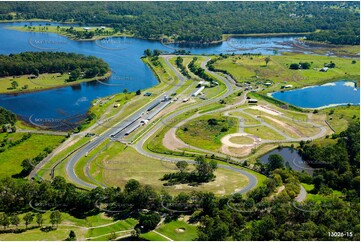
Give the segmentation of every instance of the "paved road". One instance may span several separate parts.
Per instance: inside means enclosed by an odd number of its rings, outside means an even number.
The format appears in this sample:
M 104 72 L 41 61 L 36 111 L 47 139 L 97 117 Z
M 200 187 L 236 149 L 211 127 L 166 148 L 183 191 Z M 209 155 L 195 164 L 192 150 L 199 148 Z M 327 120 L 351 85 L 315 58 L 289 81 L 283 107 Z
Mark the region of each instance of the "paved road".
M 82 180 L 75 174 L 75 166 L 79 160 L 101 144 L 119 129 L 126 126 L 130 129 L 134 127 L 134 125 L 128 125 L 135 119 L 142 115 L 149 107 L 157 102 L 159 99 L 158 97 L 149 104 L 143 107 L 120 122 L 97 137 L 88 144 L 87 144 L 72 155 L 66 165 L 66 171 L 70 179 L 76 184 L 83 187 L 92 188 L 97 186 L 93 184 Z M 148 139 L 158 130 L 164 126 L 164 124 L 170 121 L 180 114 L 187 112 L 193 109 L 202 107 L 212 103 L 217 102 L 233 93 L 233 87 L 230 82 L 229 79 L 212 72 L 212 74 L 223 80 L 227 88 L 225 93 L 215 98 L 209 99 L 197 104 L 188 106 L 188 107 L 173 113 L 160 122 L 141 138 L 137 144 L 133 145 L 138 152 L 146 156 L 156 159 L 166 160 L 172 162 L 177 162 L 176 158 L 165 157 L 159 154 L 151 153 L 143 149 L 144 142 Z M 256 186 L 258 182 L 256 177 L 250 173 L 242 169 L 231 166 L 223 165 L 219 165 L 219 167 L 237 172 L 245 176 L 249 179 L 248 185 L 237 191 L 243 193 L 250 190 Z M 179 80 L 178 84 L 176 84 L 168 91 L 158 96 L 169 95 L 174 92 L 182 85 L 184 85 L 185 79 L 183 75 L 172 65 L 169 63 L 169 59 L 174 56 L 165 56 L 165 62 L 176 75 Z M 114 139 L 120 139 L 125 135 L 125 131 L 121 131 L 114 136 Z M 201 66 L 210 72 L 206 67 L 206 63 L 211 59 L 207 57 L 207 60 L 203 62 Z M 92 179 L 89 173 L 89 168 L 90 162 L 88 162 L 86 169 L 87 175 Z M 189 163 L 195 163 L 191 160 L 188 160 Z M 102 186 L 104 186 L 96 181 L 95 182 Z M 172 85 L 174 84 L 168 83 L 168 84 Z M 95 157 L 92 157 L 91 161 Z
M 298 195 L 295 199 L 295 201 L 300 202 L 302 202 L 306 199 L 307 193 L 304 187 L 300 184 L 300 189 L 301 189 L 299 194 Z
M 143 155 L 147 156 L 154 159 L 160 159 L 166 161 L 175 163 L 180 160 L 179 158 L 169 157 L 165 157 L 164 155 L 153 153 L 151 153 L 144 149 L 144 145 L 147 140 L 156 133 L 159 129 L 163 128 L 165 124 L 169 123 L 176 118 L 176 117 L 193 109 L 208 105 L 208 104 L 217 102 L 233 93 L 232 86 L 226 78 L 220 76 L 216 73 L 211 73 L 219 78 L 223 80 L 227 88 L 226 92 L 220 96 L 215 98 L 206 100 L 202 102 L 191 106 L 181 110 L 175 112 L 170 115 L 157 124 L 133 146 L 137 151 Z M 247 177 L 249 181 L 247 185 L 237 192 L 243 193 L 248 192 L 256 186 L 258 182 L 257 178 L 252 174 L 242 169 L 231 166 L 225 165 L 219 165 L 219 167 L 225 169 L 234 171 L 239 173 Z M 191 147 L 193 148 L 210 154 L 214 152 L 206 150 L 200 149 L 196 147 Z M 203 62 L 201 66 L 207 70 L 206 63 L 211 59 L 207 58 L 207 60 Z M 186 159 L 182 157 L 181 159 L 186 161 L 191 164 L 194 164 L 194 161 Z M 227 157 L 224 154 L 214 153 L 219 156 Z M 173 70 L 178 74 L 180 74 L 177 70 Z
M 180 86 L 176 85 L 166 92 L 160 95 L 149 104 L 145 106 L 138 110 L 134 113 L 129 116 L 124 120 L 115 125 L 116 128 L 111 128 L 102 134 L 93 141 L 75 153 L 69 160 L 66 165 L 66 171 L 70 179 L 76 184 L 85 187 L 91 188 L 95 188 L 95 185 L 82 180 L 77 176 L 74 169 L 76 164 L 79 160 L 90 152 L 102 143 L 107 139 L 119 129 L 123 127 L 127 126 L 137 118 L 147 111 L 148 108 L 158 102 L 161 97 L 165 95 L 169 96 L 176 91 Z M 125 135 L 126 131 L 125 130 L 115 135 L 117 136 L 113 138 L 120 139 Z M 181 75 L 177 75 L 179 81 L 179 85 L 184 84 L 185 78 Z M 167 65 L 168 63 L 173 71 L 176 68 L 169 64 L 168 59 L 171 57 L 167 57 L 165 58 Z M 129 126 L 130 129 L 134 126 Z

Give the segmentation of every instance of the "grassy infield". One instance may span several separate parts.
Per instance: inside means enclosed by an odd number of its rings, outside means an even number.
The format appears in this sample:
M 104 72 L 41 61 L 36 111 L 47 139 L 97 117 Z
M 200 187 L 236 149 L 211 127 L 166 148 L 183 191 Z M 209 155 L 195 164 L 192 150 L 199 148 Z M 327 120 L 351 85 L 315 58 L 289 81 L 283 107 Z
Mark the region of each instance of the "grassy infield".
M 252 61 L 249 57 L 233 57 L 217 62 L 217 68 L 227 69 L 239 81 L 255 81 L 253 77 L 256 71 L 261 80 L 269 79 L 275 82 L 287 80 L 287 84 L 291 84 L 297 87 L 322 83 L 338 79 L 353 79 L 359 77 L 359 64 L 352 65 L 350 59 L 333 58 L 322 56 L 294 55 L 289 54 L 284 56 L 273 56 L 266 67 L 264 63 L 264 57 L 253 57 Z M 117 153 L 124 148 L 118 143 L 115 147 L 111 147 L 97 158 L 97 163 L 91 165 L 91 173 L 97 178 L 111 184 L 116 179 L 112 185 L 123 184 L 130 177 L 140 179 L 151 176 L 144 175 L 144 171 L 148 172 L 156 167 L 159 173 L 155 176 L 153 171 L 151 177 L 160 177 L 164 173 L 169 172 L 169 163 L 165 168 L 161 162 L 148 159 L 138 154 L 129 147 L 122 152 Z M 7 174 L 19 173 L 21 161 L 29 156 L 35 156 L 47 146 L 56 147 L 63 138 L 58 136 L 38 135 L 33 134 L 30 139 L 0 154 L 0 170 Z M 84 219 L 77 219 L 63 213 L 64 220 L 58 230 L 47 233 L 47 237 L 53 239 L 65 239 L 70 229 L 66 225 L 72 224 L 80 226 L 93 226 L 108 223 L 112 220 L 101 215 Z M 331 124 L 337 132 L 344 130 L 348 122 L 352 120 L 354 115 L 359 118 L 359 107 L 336 107 L 320 110 L 320 114 L 327 114 L 328 119 L 332 115 Z M 189 240 L 195 237 L 195 227 L 182 221 L 174 221 L 160 227 L 158 231 L 175 240 Z M 119 224 L 97 229 L 88 230 L 75 227 L 71 227 L 75 231 L 79 238 L 83 238 L 107 234 L 114 230 L 118 231 L 131 228 L 137 223 L 133 221 L 120 221 Z M 331 60 L 336 63 L 337 68 L 326 73 L 322 73 L 313 70 L 291 71 L 287 69 L 287 64 L 303 61 L 313 61 L 313 68 L 319 67 Z M 201 125 L 199 137 L 206 136 L 209 140 L 203 144 L 212 148 L 219 147 L 219 140 L 226 132 L 221 136 L 217 133 L 212 135 L 206 127 Z M 31 240 L 43 239 L 44 234 L 38 229 L 33 229 L 21 234 L 17 238 Z M 105 169 L 100 173 L 97 165 L 125 165 L 121 177 L 118 172 Z M 112 101 L 101 107 L 95 107 L 94 112 L 99 114 L 105 111 L 114 102 Z M 165 239 L 154 233 L 150 232 L 141 236 L 148 239 Z M 52 160 L 52 164 L 75 147 L 72 147 L 62 152 Z M 150 90 L 160 93 L 168 87 L 162 84 Z M 82 176 L 82 167 L 86 163 L 84 159 L 77 167 L 77 174 Z M 235 180 L 238 176 L 226 172 L 227 181 Z M 151 185 L 161 188 L 161 182 L 156 179 L 150 181 Z M 66 160 L 55 173 L 64 175 L 63 169 Z M 12 234 L 2 234 L 0 238 L 5 239 L 13 238 Z M 264 93 L 276 90 L 278 86 L 274 85 L 264 91 Z M 122 100 L 121 104 L 128 102 L 125 94 L 119 94 Z M 10 134 L 9 139 L 18 139 L 20 134 Z M 257 176 L 261 183 L 266 179 L 259 174 L 252 172 Z M 183 233 L 176 232 L 176 228 L 185 228 L 187 232 Z M 323 199 L 309 193 L 308 199 Z M 159 76 L 164 75 L 164 71 L 153 69 Z M 303 118 L 304 114 L 290 112 L 289 115 L 295 115 Z M 79 146 L 88 140 L 83 139 L 77 142 L 75 146 Z M 259 148 L 265 151 L 271 148 L 272 144 Z M 235 113 L 232 115 L 250 118 L 243 114 Z M 181 129 L 177 134 L 181 137 L 185 135 Z M 241 179 L 232 185 L 239 185 L 243 183 Z M 228 184 L 224 188 L 227 194 L 233 190 L 227 189 Z M 129 164 L 134 159 L 140 162 Z M 306 186 L 306 190 L 309 191 L 313 188 Z M 105 235 L 97 239 L 107 239 Z M 330 110 L 334 110 L 333 115 L 329 114 Z M 20 158 L 14 163 L 14 157 Z M 255 119 L 247 122 L 256 123 Z M 4 138 L 5 134 L 1 134 L 0 139 Z M 234 126 L 228 131 L 233 132 Z M 204 122 L 204 116 L 199 120 Z M 11 166 L 8 164 L 11 156 Z M 139 171 L 135 174 L 133 168 Z M 137 108 L 130 108 L 134 112 Z M 144 104 L 148 101 L 143 98 Z M 109 115 L 116 112 L 110 111 Z M 158 137 L 162 135 L 162 130 Z M 30 153 L 22 152 L 25 150 Z M 129 96 L 129 99 L 135 97 Z M 194 141 L 194 138 L 188 140 Z

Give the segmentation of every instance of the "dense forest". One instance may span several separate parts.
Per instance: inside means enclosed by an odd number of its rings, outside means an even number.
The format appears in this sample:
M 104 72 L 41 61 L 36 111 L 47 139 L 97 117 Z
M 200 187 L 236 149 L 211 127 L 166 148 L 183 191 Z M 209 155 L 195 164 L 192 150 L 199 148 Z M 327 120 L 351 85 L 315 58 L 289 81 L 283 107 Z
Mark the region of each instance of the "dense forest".
M 14 125 L 16 121 L 16 115 L 13 113 L 1 107 L 0 108 L 0 126 L 2 126 L 8 124 Z
M 0 214 L 6 227 L 11 216 L 17 216 L 16 213 L 37 212 L 30 207 L 34 204 L 44 204 L 37 210 L 57 209 L 82 218 L 87 215 L 106 211 L 116 219 L 123 219 L 127 217 L 133 217 L 139 220 L 138 229 L 143 226 L 142 232 L 153 229 L 160 220 L 159 214 L 166 214 L 166 221 L 170 221 L 182 214 L 190 215 L 190 223 L 198 224 L 198 240 L 341 240 L 359 240 L 359 204 L 360 200 L 359 191 L 359 123 L 355 123 L 339 136 L 337 144 L 324 146 L 328 151 L 326 156 L 322 148 L 311 148 L 313 152 L 307 152 L 308 147 L 315 147 L 312 143 L 301 142 L 303 153 L 316 158 L 324 157 L 330 165 L 324 166 L 312 176 L 291 170 L 281 165 L 279 157 L 272 157 L 266 168 L 268 177 L 264 184 L 253 190 L 246 197 L 240 194 L 218 197 L 211 193 L 196 192 L 188 194 L 182 193 L 176 196 L 172 196 L 165 192 L 159 193 L 149 186 L 144 186 L 135 180 L 128 181 L 123 190 L 119 188 L 96 188 L 90 191 L 80 190 L 61 177 L 57 177 L 52 181 L 31 182 L 26 180 L 7 178 L 0 180 Z M 301 203 L 295 202 L 294 199 L 300 191 L 299 182 L 315 185 L 312 194 L 319 196 L 318 202 L 308 201 Z M 346 234 L 342 237 L 332 237 L 329 232 L 341 231 Z M 332 195 L 332 188 L 342 190 L 342 195 Z M 282 184 L 285 188 L 275 196 L 275 192 Z M 43 206 L 50 203 L 50 207 Z
M 87 56 L 80 54 L 60 52 L 22 52 L 24 53 L 5 55 L 0 55 L 0 77 L 9 76 L 15 76 L 29 74 L 37 75 L 45 73 L 65 73 L 72 72 L 71 77 L 76 80 L 81 74 L 83 72 L 85 78 L 90 78 L 97 75 L 102 76 L 110 70 L 108 64 L 101 59 L 91 56 Z
M 333 1 L 323 2 L 295 2 L 290 2 L 46 2 L 0 2 L 0 20 L 29 19 L 35 18 L 50 19 L 60 22 L 68 22 L 73 21 L 82 25 L 100 24 L 114 27 L 117 31 L 133 33 L 137 37 L 159 39 L 165 36 L 171 37 L 177 41 L 198 42 L 204 43 L 221 40 L 223 34 L 277 33 L 293 33 L 321 31 L 312 35 L 310 39 L 330 42 L 336 44 L 359 44 L 359 2 L 339 2 Z M 343 33 L 347 33 L 345 38 Z

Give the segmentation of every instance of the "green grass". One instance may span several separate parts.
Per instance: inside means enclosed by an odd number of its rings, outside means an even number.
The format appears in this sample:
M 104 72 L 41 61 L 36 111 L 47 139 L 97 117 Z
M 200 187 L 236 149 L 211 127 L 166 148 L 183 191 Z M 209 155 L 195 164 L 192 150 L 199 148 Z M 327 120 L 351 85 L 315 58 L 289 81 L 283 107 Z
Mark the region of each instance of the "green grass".
M 145 233 L 140 235 L 140 238 L 150 241 L 168 241 L 167 239 L 160 235 L 152 231 Z
M 261 138 L 261 139 L 274 140 L 282 140 L 285 138 L 273 130 L 265 126 L 258 126 L 256 127 L 248 127 L 244 128 L 244 131 L 247 133 L 252 134 Z
M 216 177 L 215 181 L 210 182 L 196 187 L 189 186 L 186 184 L 178 185 L 175 187 L 163 186 L 164 181 L 160 181 L 160 179 L 164 174 L 176 172 L 177 170 L 175 164 L 170 163 L 149 158 L 138 153 L 133 148 L 129 147 L 125 148 L 124 144 L 118 143 L 114 143 L 103 152 L 98 155 L 98 156 L 91 164 L 90 170 L 93 177 L 110 186 L 115 186 L 124 187 L 128 180 L 135 179 L 145 185 L 149 185 L 159 191 L 163 189 L 173 194 L 178 194 L 179 192 L 204 191 L 208 191 L 213 192 L 218 195 L 231 193 L 235 191 L 235 189 L 240 188 L 246 185 L 248 181 L 243 175 L 233 171 L 222 169 L 217 169 L 215 173 Z M 192 169 L 193 165 L 189 167 Z
M 253 125 L 262 123 L 258 120 L 249 115 L 236 111 L 233 111 L 229 113 L 229 115 L 237 117 L 240 117 L 246 126 L 247 125 Z
M 50 74 L 44 73 L 46 74 L 40 74 L 38 78 L 32 79 L 27 78 L 30 75 L 23 75 L 15 78 L 11 77 L 4 77 L 0 78 L 0 93 L 18 93 L 25 92 L 40 91 L 48 89 L 56 88 L 64 86 L 77 85 L 78 83 L 92 81 L 96 80 L 96 78 L 88 78 L 80 79 L 74 82 L 67 82 L 69 75 L 66 73 L 62 75 L 58 73 L 48 73 Z M 15 80 L 18 84 L 17 88 L 13 89 L 11 83 Z M 111 72 L 108 72 L 103 78 L 111 76 Z M 24 87 L 25 85 L 29 86 L 25 89 Z
M 249 81 L 254 83 L 259 82 L 266 82 L 266 80 L 270 80 L 276 83 L 284 83 L 291 84 L 295 88 L 324 83 L 332 80 L 347 79 L 358 80 L 360 75 L 360 67 L 356 64 L 351 64 L 352 59 L 346 58 L 312 55 L 289 53 L 284 53 L 283 55 L 275 56 L 271 56 L 271 60 L 266 67 L 265 60 L 265 56 L 232 56 L 218 61 L 213 65 L 218 69 L 226 70 L 231 73 L 234 78 L 239 82 Z M 308 70 L 290 70 L 289 65 L 293 63 L 298 63 L 300 62 L 312 62 L 311 68 Z M 319 72 L 319 69 L 323 67 L 325 63 L 330 63 L 330 60 L 336 64 L 336 68 L 332 69 L 325 73 Z M 264 91 L 265 92 L 275 91 L 279 89 L 281 85 L 273 85 Z M 317 71 L 313 69 L 317 67 Z
M 0 177 L 10 176 L 19 173 L 22 169 L 21 164 L 23 160 L 28 158 L 30 159 L 34 158 L 42 152 L 46 147 L 53 148 L 57 147 L 65 138 L 61 136 L 48 135 L 42 134 L 32 134 L 30 138 L 15 146 L 8 148 L 4 152 L 0 153 Z M 20 134 L 9 134 L 8 137 L 10 139 L 18 139 Z
M 107 226 L 100 228 L 88 229 L 91 227 L 110 224 L 113 223 L 113 218 L 107 217 L 102 213 L 95 215 L 90 216 L 80 219 L 81 218 L 76 218 L 66 213 L 61 212 L 62 217 L 62 221 L 59 225 L 57 229 L 49 232 L 43 232 L 38 228 L 32 229 L 22 233 L 18 234 L 11 233 L 5 234 L 0 234 L 0 240 L 16 240 L 20 241 L 23 240 L 27 241 L 30 240 L 63 240 L 68 237 L 70 230 L 74 231 L 76 235 L 78 240 L 85 240 L 85 238 L 90 237 L 87 235 L 93 233 L 99 235 L 105 234 L 111 232 L 117 232 L 121 230 L 125 230 L 133 228 L 136 223 L 137 222 L 133 219 L 120 220 L 115 224 Z M 50 226 L 50 212 L 43 213 L 44 222 L 44 226 Z M 21 221 L 19 228 L 25 228 L 24 222 L 22 219 L 25 214 L 18 214 Z M 29 227 L 37 225 L 34 220 Z
M 228 140 L 231 142 L 237 144 L 251 144 L 255 141 L 251 138 L 246 136 L 234 136 L 236 137 L 232 137 Z
M 326 201 L 332 198 L 333 197 L 339 197 L 344 195 L 341 191 L 335 190 L 332 189 L 332 194 L 329 195 L 315 194 L 310 193 L 312 192 L 314 188 L 314 184 L 311 184 L 301 183 L 302 185 L 305 189 L 307 193 L 306 199 L 309 200 L 317 202 Z
M 171 221 L 170 223 L 162 224 L 156 231 L 176 241 L 191 241 L 197 238 L 197 230 L 196 226 L 188 224 L 184 221 L 179 220 L 175 221 Z M 178 229 L 184 229 L 184 232 L 182 232 Z
M 228 117 L 223 117 L 219 115 L 204 115 L 204 116 L 194 119 L 187 123 L 181 126 L 176 132 L 177 136 L 182 140 L 188 144 L 201 148 L 211 150 L 215 150 L 219 149 L 222 145 L 221 138 L 228 134 L 236 133 L 238 128 L 238 123 L 236 118 Z M 212 125 L 208 124 L 208 120 L 213 119 L 217 121 L 217 125 Z
M 358 120 L 360 117 L 360 107 L 358 106 L 341 106 L 337 107 L 327 108 L 320 111 L 320 113 L 328 115 L 327 116 L 327 120 L 330 124 L 332 128 L 337 132 L 335 133 L 339 133 L 347 129 L 349 123 Z M 333 110 L 333 114 L 330 114 L 331 110 Z
M 130 218 L 129 218 L 125 220 L 121 220 L 114 224 L 104 227 L 95 228 L 89 229 L 88 233 L 85 235 L 88 237 L 95 237 L 110 233 L 116 231 L 128 230 L 133 229 L 138 222 L 137 220 Z

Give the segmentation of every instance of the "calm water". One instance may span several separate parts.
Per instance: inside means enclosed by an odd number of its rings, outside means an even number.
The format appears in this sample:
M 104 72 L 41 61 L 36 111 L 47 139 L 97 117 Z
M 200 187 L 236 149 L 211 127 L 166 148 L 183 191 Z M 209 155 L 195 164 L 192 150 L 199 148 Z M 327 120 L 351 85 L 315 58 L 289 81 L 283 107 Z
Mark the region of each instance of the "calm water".
M 328 106 L 347 105 L 347 104 L 358 105 L 360 104 L 360 89 L 356 87 L 355 83 L 348 81 L 339 81 L 318 86 L 314 86 L 305 88 L 273 93 L 272 96 L 280 100 L 291 104 L 297 106 L 304 108 L 316 108 Z
M 0 105 L 14 112 L 27 121 L 30 117 L 42 119 L 63 119 L 73 115 L 86 113 L 92 101 L 97 98 L 106 96 L 121 92 L 126 88 L 130 91 L 134 91 L 151 87 L 157 84 L 157 80 L 151 71 L 140 59 L 145 49 L 158 49 L 171 52 L 179 46 L 162 44 L 158 41 L 152 41 L 121 37 L 98 41 L 73 41 L 53 33 L 36 33 L 15 31 L 6 29 L 7 26 L 18 26 L 31 25 L 38 29 L 40 24 L 44 27 L 46 23 L 35 22 L 29 23 L 0 23 L 0 54 L 7 54 L 28 51 L 57 51 L 74 52 L 89 55 L 93 55 L 103 59 L 109 64 L 114 73 L 106 85 L 97 82 L 83 83 L 73 87 L 67 87 L 27 94 L 11 95 L 0 95 Z M 295 50 L 287 44 L 295 40 L 296 36 L 291 37 L 263 37 L 233 38 L 226 42 L 208 46 L 196 46 L 185 48 L 195 54 L 244 53 L 256 53 L 271 54 Z M 56 27 L 59 24 L 53 23 Z
M 260 158 L 261 163 L 266 164 L 268 163 L 268 159 L 270 155 L 274 154 L 278 154 L 282 156 L 284 158 L 285 162 L 288 162 L 291 168 L 294 170 L 302 172 L 303 171 L 308 173 L 312 175 L 314 169 L 307 164 L 307 163 L 303 161 L 302 157 L 298 154 L 297 150 L 290 148 L 282 148 L 280 149 L 276 149 L 266 154 Z

